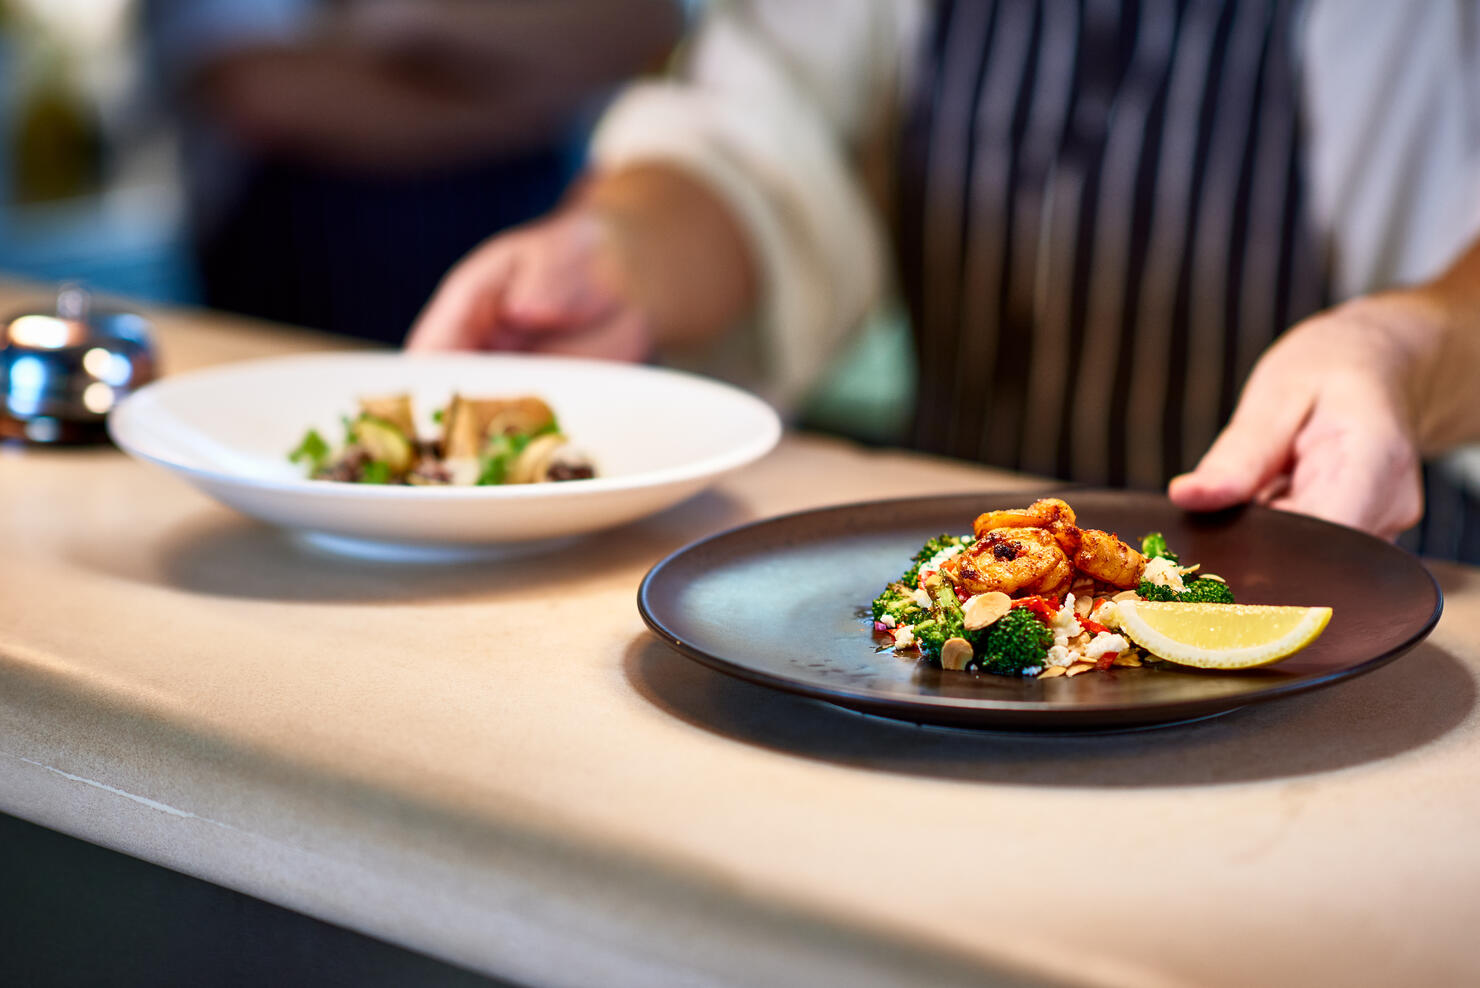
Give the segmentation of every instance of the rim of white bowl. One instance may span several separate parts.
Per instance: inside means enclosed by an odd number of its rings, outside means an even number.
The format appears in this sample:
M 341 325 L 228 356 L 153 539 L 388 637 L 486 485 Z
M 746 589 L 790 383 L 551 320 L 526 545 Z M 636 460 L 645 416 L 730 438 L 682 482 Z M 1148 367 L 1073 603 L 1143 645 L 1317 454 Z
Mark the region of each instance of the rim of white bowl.
M 107 429 L 114 443 L 129 456 L 199 479 L 260 489 L 299 493 L 314 497 L 387 498 L 520 500 L 529 498 L 576 497 L 662 486 L 723 475 L 759 459 L 778 445 L 783 429 L 779 414 L 761 398 L 731 384 L 676 369 L 581 358 L 518 354 L 448 354 L 350 353 L 311 353 L 244 360 L 173 374 L 153 382 L 126 397 L 108 413 Z M 677 466 L 612 477 L 600 477 L 549 484 L 463 486 L 420 486 L 364 484 L 297 478 L 286 479 L 255 477 L 227 471 L 205 469 L 145 451 L 127 440 L 128 419 L 141 398 L 182 383 L 280 364 L 372 359 L 379 361 L 440 361 L 454 356 L 483 361 L 522 362 L 678 379 L 720 395 L 756 415 L 761 427 L 754 438 L 720 453 Z

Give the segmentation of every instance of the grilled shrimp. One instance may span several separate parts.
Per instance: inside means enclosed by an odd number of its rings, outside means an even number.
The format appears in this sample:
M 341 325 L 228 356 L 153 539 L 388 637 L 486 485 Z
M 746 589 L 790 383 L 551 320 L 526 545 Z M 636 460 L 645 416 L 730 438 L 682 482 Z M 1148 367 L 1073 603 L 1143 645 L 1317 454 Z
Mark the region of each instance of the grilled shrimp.
M 983 513 L 973 523 L 974 534 L 980 539 L 994 531 L 1006 528 L 1036 528 L 1046 530 L 1052 534 L 1065 555 L 1071 558 L 1077 554 L 1080 548 L 1079 529 L 1075 526 L 1076 516 L 1071 507 L 1064 501 L 1054 498 L 1038 499 L 1027 508 L 1002 510 Z
M 1073 564 L 1081 572 L 1095 579 L 1124 589 L 1135 588 L 1139 583 L 1146 561 L 1140 553 L 1110 533 L 1092 529 L 1079 529 L 1079 547 L 1073 558 Z
M 973 524 L 973 531 L 978 540 L 991 531 L 1003 528 L 1051 528 L 1058 524 L 1074 527 L 1076 519 L 1075 513 L 1066 502 L 1055 498 L 1038 499 L 1027 508 L 998 510 L 983 513 L 976 518 Z
M 1073 570 L 1067 557 L 1052 533 L 1041 527 L 1003 527 L 993 529 L 971 547 L 942 564 L 941 571 L 951 582 L 971 594 L 998 591 L 1012 595 L 1040 594 L 1054 597 L 1065 591 L 1073 578 Z
M 957 581 L 974 593 L 994 589 L 1006 592 L 1049 593 L 1047 588 L 1071 582 L 1074 569 L 1094 579 L 1123 588 L 1136 587 L 1146 563 L 1141 554 L 1112 534 L 1099 530 L 1077 528 L 1075 512 L 1067 503 L 1054 497 L 1036 500 L 1027 508 L 992 511 L 978 515 L 973 524 L 974 533 L 980 541 L 972 549 L 958 557 L 963 579 Z M 1027 589 L 1034 580 L 1024 580 L 1017 591 L 1001 584 L 973 588 L 968 571 L 987 573 L 991 565 L 971 562 L 985 551 L 996 552 L 988 543 L 1010 532 L 1013 543 L 1030 542 L 1037 547 L 1050 546 L 1071 565 L 1062 581 L 1045 569 L 1036 589 Z M 1006 578 L 998 570 L 984 580 Z M 1006 561 L 1016 564 L 1015 558 Z

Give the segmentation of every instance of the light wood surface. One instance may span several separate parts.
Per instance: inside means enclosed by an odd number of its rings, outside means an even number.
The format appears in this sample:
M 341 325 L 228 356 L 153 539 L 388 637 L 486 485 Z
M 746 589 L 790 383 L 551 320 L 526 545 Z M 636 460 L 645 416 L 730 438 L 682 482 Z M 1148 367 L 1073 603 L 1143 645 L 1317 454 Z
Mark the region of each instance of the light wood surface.
M 1448 601 L 1433 639 L 1397 663 L 1358 681 L 1196 725 L 1132 735 L 1074 739 L 974 735 L 875 720 L 728 679 L 684 660 L 647 634 L 635 609 L 635 587 L 650 564 L 687 541 L 740 522 L 802 507 L 888 496 L 1020 486 L 1027 482 L 969 466 L 793 435 L 769 458 L 672 511 L 542 558 L 449 566 L 374 564 L 323 555 L 220 507 L 173 477 L 107 450 L 2 450 L 0 467 L 0 810 L 487 972 L 540 984 L 977 984 L 1053 982 L 1090 985 L 1455 984 L 1480 981 L 1480 851 L 1472 833 L 1480 808 L 1480 736 L 1475 708 L 1480 580 L 1472 569 L 1436 566 Z M 340 344 L 204 313 L 157 313 L 169 370 Z M 1 289 L 0 311 L 23 301 L 14 289 Z

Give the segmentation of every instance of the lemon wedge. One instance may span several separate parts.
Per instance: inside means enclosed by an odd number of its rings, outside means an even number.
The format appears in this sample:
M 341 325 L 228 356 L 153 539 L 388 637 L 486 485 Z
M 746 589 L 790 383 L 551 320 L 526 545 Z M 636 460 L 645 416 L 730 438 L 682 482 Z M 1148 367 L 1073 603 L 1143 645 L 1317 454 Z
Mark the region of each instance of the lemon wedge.
M 1330 620 L 1331 608 L 1321 607 L 1126 601 L 1116 605 L 1120 628 L 1137 644 L 1155 656 L 1181 665 L 1224 670 L 1252 668 L 1277 662 L 1307 646 L 1321 634 Z

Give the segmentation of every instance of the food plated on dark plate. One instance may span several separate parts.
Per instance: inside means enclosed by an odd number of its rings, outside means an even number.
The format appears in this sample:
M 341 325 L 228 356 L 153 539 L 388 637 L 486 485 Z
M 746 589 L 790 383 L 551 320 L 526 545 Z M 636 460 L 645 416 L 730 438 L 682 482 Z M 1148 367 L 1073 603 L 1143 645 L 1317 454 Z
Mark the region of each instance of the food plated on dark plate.
M 1004 730 L 1097 731 L 1135 728 L 1205 717 L 1327 686 L 1380 667 L 1417 645 L 1432 629 L 1443 606 L 1437 585 L 1416 556 L 1350 528 L 1256 506 L 1209 516 L 1182 512 L 1158 494 L 1079 490 L 1043 494 L 1073 505 L 1076 527 L 1114 537 L 1117 546 L 1090 536 L 1092 546 L 1111 548 L 1126 568 L 1118 572 L 1074 565 L 1081 558 L 1051 536 L 991 533 L 1042 525 L 1002 525 L 956 536 L 920 561 L 914 578 L 939 572 L 947 560 L 935 554 L 962 555 L 981 542 L 988 544 L 975 558 L 982 581 L 993 578 L 981 555 L 998 560 L 992 547 L 1018 539 L 1040 547 L 1052 541 L 1069 566 L 1048 552 L 1038 579 L 1009 588 L 968 579 L 967 609 L 1003 612 L 978 629 L 923 629 L 941 649 L 951 637 L 966 639 L 946 661 L 918 647 L 897 648 L 894 632 L 908 622 L 918 643 L 920 624 L 933 619 L 921 598 L 918 620 L 886 626 L 882 619 L 923 546 L 995 512 L 1021 512 L 1033 496 L 991 493 L 900 499 L 821 508 L 753 523 L 692 544 L 654 566 L 639 591 L 639 607 L 651 630 L 686 656 L 730 675 L 861 711 L 920 723 Z M 989 630 L 1018 610 L 1035 652 L 995 669 Z M 1239 616 L 1271 609 L 1296 620 L 1280 634 L 1269 635 L 1269 620 Z M 1223 608 L 1223 626 L 1200 638 L 1208 608 Z M 1082 611 L 1086 597 L 1092 613 L 1115 604 L 1115 628 Z M 1231 638 L 1235 624 L 1245 624 L 1243 641 Z M 1305 646 L 1290 650 L 1292 629 Z M 962 579 L 966 559 L 951 568 Z
M 1112 532 L 1081 526 L 1072 506 L 1060 498 L 1041 498 L 1025 508 L 987 510 L 976 517 L 971 535 L 942 534 L 929 539 L 913 556 L 909 567 L 875 597 L 869 610 L 873 633 L 898 654 L 913 654 L 944 669 L 1044 679 L 1168 662 L 1190 667 L 1221 669 L 1251 668 L 1278 662 L 1312 643 L 1328 625 L 1330 606 L 1239 605 L 1227 580 L 1195 563 L 1184 563 L 1159 531 L 1143 534 L 1136 549 Z

